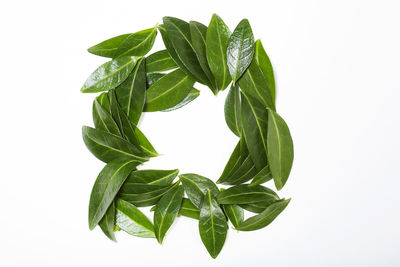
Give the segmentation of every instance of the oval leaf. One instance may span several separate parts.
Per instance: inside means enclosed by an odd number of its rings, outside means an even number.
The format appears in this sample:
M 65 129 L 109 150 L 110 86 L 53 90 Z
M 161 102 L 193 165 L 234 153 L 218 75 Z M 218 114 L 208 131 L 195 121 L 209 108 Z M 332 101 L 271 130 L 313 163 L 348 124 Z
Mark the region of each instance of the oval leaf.
M 167 74 L 161 73 L 148 73 L 150 74 L 146 74 L 146 81 L 147 89 L 151 87 L 154 83 L 161 79 L 162 77 L 166 75 Z
M 272 174 L 270 170 L 269 166 L 266 166 L 254 176 L 252 181 L 250 185 L 256 185 L 264 183 L 272 179 Z
M 232 78 L 233 83 L 235 84 L 237 80 L 241 77 L 250 64 L 253 58 L 254 52 L 254 38 L 251 27 L 247 19 L 243 19 L 237 26 L 231 35 L 229 41 L 227 49 L 227 62 L 230 74 Z
M 99 67 L 89 76 L 81 89 L 81 92 L 86 93 L 93 93 L 110 90 L 116 87 L 122 83 L 126 79 L 133 69 L 136 63 L 135 59 L 128 57 L 123 57 L 106 62 Z
M 208 27 L 206 37 L 206 54 L 209 66 L 211 71 L 214 76 L 216 81 L 216 85 L 219 91 L 223 90 L 228 86 L 231 81 L 231 77 L 228 70 L 226 52 L 229 40 L 231 33 L 228 27 L 218 15 L 213 14 L 212 18 Z
M 255 213 L 260 213 L 262 212 L 268 207 L 272 204 L 280 200 L 273 199 L 268 200 L 259 202 L 244 204 L 240 204 L 239 206 L 248 211 Z
M 116 224 L 119 228 L 131 235 L 139 237 L 148 238 L 155 238 L 154 231 L 154 227 L 152 223 L 138 208 L 131 204 L 123 200 L 118 199 L 117 203 Z
M 173 180 L 178 176 L 179 170 L 177 169 L 173 169 L 175 170 L 137 170 L 132 172 L 129 176 L 126 181 L 128 183 L 140 183 L 156 185 L 161 185 L 165 186 L 171 184 Z
M 92 190 L 90 198 L 89 207 L 89 227 L 92 231 L 95 227 L 103 217 L 109 207 L 113 201 L 120 188 L 131 171 L 138 166 L 139 162 L 133 159 L 129 160 L 119 158 L 107 164 L 102 170 L 97 178 Z
M 225 204 L 224 206 L 223 204 L 223 208 L 227 217 L 234 227 L 237 227 L 243 222 L 244 218 L 244 211 L 240 206 L 236 205 Z
M 255 51 L 254 58 L 258 66 L 259 66 L 263 73 L 266 79 L 268 86 L 270 90 L 273 103 L 275 103 L 275 94 L 276 96 L 275 87 L 275 82 L 273 68 L 269 58 L 262 45 L 261 40 L 257 40 L 255 44 Z
M 135 56 L 144 56 L 150 51 L 154 44 L 157 33 L 157 25 L 156 27 L 147 29 L 131 34 L 121 43 L 115 53 L 114 57 Z
M 178 67 L 169 54 L 167 50 L 162 50 L 154 53 L 150 55 L 146 58 L 146 72 L 149 73 L 160 72 L 169 70 L 174 69 Z
M 226 98 L 225 104 L 224 106 L 225 120 L 228 126 L 233 133 L 239 137 L 240 137 L 242 128 L 241 115 L 241 108 L 239 86 L 234 86 L 232 85 L 228 94 Z
M 165 194 L 160 200 L 157 204 L 155 209 L 154 216 L 154 225 L 156 237 L 159 243 L 162 243 L 166 233 L 170 227 L 173 223 L 180 209 L 184 192 L 182 187 L 179 186 Z
M 94 124 L 97 129 L 105 131 L 118 136 L 121 136 L 121 133 L 116 123 L 109 112 L 102 107 L 102 106 L 96 98 L 93 103 L 93 110 L 92 108 L 93 118 Z
M 191 218 L 196 219 L 198 220 L 200 215 L 200 211 L 189 199 L 185 198 L 182 201 L 181 207 L 179 211 L 178 215 L 187 217 Z
M 89 52 L 96 55 L 104 57 L 114 58 L 117 50 L 120 45 L 127 37 L 131 35 L 130 32 L 129 34 L 125 34 L 114 37 L 106 40 L 100 43 L 89 48 L 88 47 L 88 52 Z
M 274 203 L 267 207 L 264 211 L 257 215 L 251 217 L 247 219 L 241 224 L 236 229 L 240 231 L 251 231 L 260 229 L 265 227 L 271 223 L 286 207 L 289 203 L 291 199 L 286 199 L 288 200 L 281 200 Z
M 166 75 L 159 80 L 155 83 L 147 90 L 146 94 L 146 98 L 145 111 L 148 112 L 159 111 L 167 109 L 175 106 L 181 102 L 189 93 L 194 83 L 185 73 L 178 69 Z
M 255 166 L 249 154 L 245 159 L 236 170 L 236 171 L 229 175 L 222 183 L 222 184 L 231 185 L 235 185 L 243 183 L 248 181 L 254 177 L 257 173 L 256 167 Z
M 167 112 L 171 111 L 176 110 L 186 105 L 191 102 L 195 99 L 200 95 L 200 91 L 198 89 L 192 88 L 188 94 L 181 102 L 174 106 L 170 108 L 162 110 L 163 112 Z
M 268 134 L 267 138 L 268 146 L 268 158 L 270 165 L 270 167 L 276 188 L 279 190 L 284 186 L 289 176 L 292 166 L 294 156 L 293 147 L 293 143 L 288 126 L 282 118 L 275 112 L 271 110 L 268 110 Z
M 228 228 L 226 219 L 224 213 L 215 199 L 211 191 L 207 189 L 204 199 L 202 203 L 200 211 L 199 224 L 199 230 L 202 241 L 212 258 L 216 258 L 220 252 L 225 242 Z
M 115 214 L 115 205 L 114 200 L 103 217 L 99 223 L 99 225 L 104 234 L 111 240 L 115 242 L 116 242 L 115 233 L 114 235 L 115 219 L 116 215 Z
M 201 203 L 205 194 L 208 188 L 211 192 L 214 197 L 220 192 L 218 188 L 213 181 L 205 177 L 195 174 L 189 173 L 187 174 L 183 174 L 179 175 L 179 178 L 182 183 L 184 190 L 186 194 L 190 200 L 195 206 L 199 208 L 201 207 Z
M 247 184 L 243 184 L 241 185 L 237 185 L 224 190 L 217 195 L 217 200 L 219 204 L 244 204 L 263 201 L 274 199 L 275 200 L 279 199 L 276 193 L 270 189 L 260 185 L 250 186 Z

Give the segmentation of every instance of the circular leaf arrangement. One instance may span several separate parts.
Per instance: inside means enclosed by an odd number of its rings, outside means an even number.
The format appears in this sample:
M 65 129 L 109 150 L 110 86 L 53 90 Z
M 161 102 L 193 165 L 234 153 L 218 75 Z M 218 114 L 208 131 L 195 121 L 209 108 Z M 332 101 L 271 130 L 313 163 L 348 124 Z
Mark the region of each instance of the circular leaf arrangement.
M 96 69 L 88 78 L 81 89 L 83 93 L 100 93 L 93 102 L 93 114 L 94 128 L 85 125 L 82 130 L 84 142 L 92 154 L 106 164 L 96 179 L 91 193 L 89 207 L 89 228 L 94 229 L 98 224 L 106 236 L 115 241 L 115 232 L 120 230 L 137 237 L 156 238 L 160 244 L 177 216 L 185 216 L 198 220 L 200 237 L 210 255 L 215 259 L 223 247 L 228 229 L 228 221 L 237 231 L 250 231 L 260 229 L 270 224 L 286 207 L 291 199 L 282 199 L 272 190 L 262 185 L 270 180 L 274 181 L 276 189 L 280 190 L 287 181 L 293 161 L 293 144 L 289 130 L 283 119 L 277 114 L 275 104 L 275 84 L 272 66 L 260 40 L 255 41 L 248 19 L 243 19 L 232 33 L 220 17 L 214 14 L 208 27 L 196 21 L 187 22 L 173 17 L 163 17 L 163 24 L 152 28 L 111 38 L 89 48 L 90 53 L 112 59 Z M 228 126 L 239 140 L 217 183 L 231 186 L 220 190 L 212 180 L 199 175 L 190 173 L 178 175 L 179 170 L 156 170 L 136 169 L 142 164 L 158 154 L 150 142 L 137 126 L 142 112 L 171 111 L 182 107 L 195 99 L 201 93 L 193 87 L 196 82 L 205 85 L 216 95 L 231 84 L 225 103 L 225 117 Z M 152 48 L 159 31 L 166 49 L 145 56 Z M 140 207 L 150 207 L 154 213 L 153 222 L 141 211 Z M 255 215 L 244 219 L 244 209 Z

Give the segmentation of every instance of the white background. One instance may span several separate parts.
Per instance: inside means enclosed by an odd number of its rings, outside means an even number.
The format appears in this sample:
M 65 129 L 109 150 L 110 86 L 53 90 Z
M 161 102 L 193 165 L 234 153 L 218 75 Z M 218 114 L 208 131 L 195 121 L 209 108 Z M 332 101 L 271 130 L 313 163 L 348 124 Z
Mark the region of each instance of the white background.
M 400 1 L 232 1 L 205 0 L 199 1 L 82 1 L 2 1 L 0 5 L 1 141 L 0 210 L 0 265 L 11 266 L 260 266 L 400 266 L 399 164 L 400 68 Z M 181 217 L 169 232 L 162 247 L 155 240 L 134 238 L 123 233 L 118 234 L 118 244 L 105 238 L 99 229 L 90 232 L 87 225 L 87 207 L 92 184 L 104 164 L 93 157 L 86 149 L 81 138 L 81 125 L 91 125 L 91 105 L 94 95 L 80 93 L 79 89 L 89 74 L 106 59 L 86 53 L 86 48 L 112 36 L 152 27 L 166 15 L 208 23 L 213 12 L 219 14 L 232 30 L 242 18 L 249 18 L 256 38 L 261 38 L 275 68 L 278 87 L 277 109 L 290 126 L 295 146 L 295 158 L 292 173 L 286 186 L 279 194 L 283 197 L 292 197 L 292 203 L 268 228 L 253 232 L 230 232 L 224 248 L 216 261 L 210 258 L 198 235 L 196 221 Z M 145 114 L 141 127 L 160 153 L 165 155 L 146 163 L 147 168 L 180 168 L 182 172 L 194 172 L 217 180 L 236 142 L 224 122 L 223 105 L 227 91 L 215 98 L 207 88 L 198 85 L 202 96 L 177 112 Z M 162 47 L 161 37 L 157 37 L 156 50 Z

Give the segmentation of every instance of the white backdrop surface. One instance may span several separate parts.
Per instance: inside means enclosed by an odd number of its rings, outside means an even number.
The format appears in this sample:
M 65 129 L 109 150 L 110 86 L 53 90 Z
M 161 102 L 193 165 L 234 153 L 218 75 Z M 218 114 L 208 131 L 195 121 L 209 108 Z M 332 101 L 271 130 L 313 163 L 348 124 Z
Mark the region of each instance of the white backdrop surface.
M 4 1 L 0 3 L 1 50 L 0 71 L 1 75 L 0 188 L 0 266 L 303 266 L 400 266 L 399 166 L 400 136 L 400 66 L 400 1 L 250 1 L 175 1 L 40 1 Z M 80 93 L 79 89 L 91 71 L 106 60 L 87 53 L 86 48 L 110 37 L 151 27 L 167 15 L 208 23 L 213 12 L 219 14 L 232 30 L 242 18 L 249 18 L 256 38 L 261 38 L 275 68 L 278 89 L 277 108 L 290 127 L 295 144 L 295 158 L 291 176 L 286 186 L 279 195 L 292 198 L 290 205 L 271 225 L 260 231 L 239 233 L 231 230 L 224 248 L 216 260 L 210 259 L 198 235 L 196 221 L 179 217 L 161 247 L 155 240 L 135 238 L 122 233 L 117 235 L 119 243 L 113 243 L 105 238 L 99 229 L 90 232 L 87 225 L 87 206 L 92 185 L 103 164 L 88 152 L 81 139 L 82 124 L 91 125 L 91 105 L 94 95 Z M 205 87 L 197 86 L 201 91 L 200 97 L 186 107 L 170 113 L 154 113 L 145 115 L 140 126 L 162 156 L 144 165 L 150 168 L 179 168 L 182 172 L 194 172 L 217 180 L 237 140 L 224 122 L 223 105 L 227 91 L 215 96 Z M 163 46 L 159 36 L 154 51 Z

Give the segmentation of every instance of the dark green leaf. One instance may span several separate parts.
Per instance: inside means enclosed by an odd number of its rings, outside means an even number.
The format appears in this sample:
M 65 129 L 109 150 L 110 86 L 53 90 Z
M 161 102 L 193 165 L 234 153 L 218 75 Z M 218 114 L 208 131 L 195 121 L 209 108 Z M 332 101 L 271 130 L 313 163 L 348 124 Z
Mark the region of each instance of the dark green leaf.
M 189 174 L 183 174 L 179 175 L 179 178 L 182 183 L 184 190 L 186 194 L 190 200 L 195 206 L 199 208 L 201 207 L 201 203 L 205 194 L 207 189 L 211 191 L 214 197 L 220 192 L 218 188 L 213 181 L 205 177 L 195 174 L 187 173 Z
M 121 136 L 121 134 L 117 124 L 116 123 L 109 112 L 109 111 L 105 110 L 96 98 L 93 103 L 92 114 L 93 112 L 93 118 L 94 124 L 97 129 L 105 131 L 118 136 Z
M 176 18 L 170 17 L 164 17 L 163 20 L 166 33 L 180 60 L 195 78 L 199 82 L 206 85 L 210 85 L 208 79 L 206 75 L 202 69 L 198 60 L 191 40 L 190 27 L 188 23 L 182 20 Z
M 251 217 L 247 219 L 235 229 L 242 231 L 251 231 L 260 229 L 265 227 L 271 223 L 286 207 L 289 203 L 291 199 L 286 199 L 288 200 L 281 200 L 274 203 L 267 207 L 264 211 L 257 215 Z
M 121 43 L 118 48 L 114 56 L 114 57 L 135 56 L 144 56 L 150 51 L 153 46 L 157 33 L 157 26 L 155 27 L 144 30 L 131 34 L 125 39 Z
M 241 107 L 240 98 L 239 87 L 237 86 L 233 86 L 233 84 L 227 96 L 224 107 L 225 119 L 226 122 L 228 126 L 233 133 L 239 137 L 240 137 L 242 128 L 241 115 Z
M 185 73 L 178 69 L 166 75 L 159 80 L 150 87 L 146 92 L 146 98 L 145 111 L 149 112 L 158 111 L 164 110 L 175 106 L 181 102 L 189 93 L 194 83 Z
M 116 87 L 122 83 L 128 76 L 130 74 L 136 63 L 135 59 L 128 57 L 123 57 L 116 59 L 112 60 L 105 63 L 99 67 L 89 76 L 81 89 L 81 92 L 86 93 L 94 93 L 103 91 L 107 91 Z
M 242 185 L 237 185 L 224 190 L 217 195 L 217 200 L 219 204 L 244 204 L 269 200 L 275 200 L 279 199 L 276 193 L 270 189 L 260 185 L 249 186 L 248 184 L 240 184 Z
M 227 64 L 227 57 L 226 52 L 229 40 L 231 33 L 228 27 L 218 15 L 213 14 L 212 18 L 208 27 L 206 37 L 206 53 L 209 66 L 211 71 L 215 78 L 218 90 L 222 91 L 228 86 L 231 81 L 231 76 L 230 76 Z
M 152 73 L 165 71 L 177 68 L 178 67 L 169 54 L 167 50 L 162 50 L 154 53 L 150 55 L 146 58 L 146 72 L 148 73 Z
M 105 214 L 101 220 L 100 219 L 99 225 L 105 235 L 111 240 L 116 242 L 115 233 L 114 235 L 115 217 L 116 217 L 115 212 L 115 205 L 114 201 L 113 201 Z
M 275 82 L 273 68 L 269 58 L 262 45 L 261 40 L 257 40 L 255 44 L 255 50 L 254 59 L 255 59 L 258 66 L 259 66 L 263 73 L 267 81 L 268 86 L 271 92 L 271 96 L 274 104 L 275 102 L 275 94 L 276 96 L 275 87 Z
M 227 217 L 234 227 L 237 227 L 243 222 L 244 218 L 244 213 L 243 209 L 239 206 L 237 205 L 225 204 L 224 206 L 223 204 L 223 208 Z
M 110 103 L 109 98 L 108 92 L 104 92 L 97 96 L 96 98 L 101 106 L 102 106 L 104 110 L 105 110 L 109 113 L 111 113 Z
M 239 85 L 243 93 L 247 96 L 251 96 L 261 102 L 265 107 L 275 110 L 275 107 L 267 81 L 262 71 L 258 65 L 257 66 L 256 60 L 252 61 L 252 62 L 239 81 Z
M 138 194 L 134 193 L 120 193 L 119 196 L 120 198 L 125 200 L 135 205 L 135 206 L 142 207 L 151 206 L 157 203 L 162 196 L 179 185 L 179 182 L 178 182 L 166 187 L 162 187 L 161 189 L 145 193 Z
M 222 183 L 233 173 L 237 170 L 238 166 L 240 166 L 241 162 L 241 149 L 240 151 L 241 146 L 241 142 L 243 142 L 243 139 L 241 139 L 236 146 L 229 159 L 220 177 L 217 181 L 217 183 Z
M 292 166 L 294 154 L 293 149 L 293 143 L 288 126 L 282 118 L 275 112 L 271 110 L 268 110 L 268 135 L 267 139 L 268 145 L 268 155 L 270 167 L 276 188 L 279 190 L 284 186 L 289 176 Z
M 182 200 L 184 194 L 183 187 L 179 186 L 170 191 L 163 196 L 157 204 L 155 209 L 154 216 L 154 225 L 156 237 L 159 243 L 161 244 L 167 231 L 173 223 L 180 209 Z
M 209 67 L 207 59 L 206 50 L 206 40 L 207 26 L 206 26 L 199 22 L 193 21 L 189 22 L 190 28 L 191 38 L 194 50 L 196 54 L 200 65 L 207 77 L 211 87 L 210 88 L 215 95 L 218 93 L 218 90 L 215 78 L 212 73 Z
M 267 158 L 267 139 L 268 117 L 268 113 L 261 103 L 255 99 L 242 93 L 241 103 L 242 103 L 241 107 L 242 115 L 243 131 L 249 153 L 258 171 L 262 170 L 268 163 Z
M 118 136 L 99 130 L 87 126 L 83 126 L 82 131 L 83 139 L 87 147 L 92 154 L 99 159 L 107 163 L 113 160 L 121 157 L 130 158 L 142 163 L 148 160 L 143 154 L 144 153 L 132 144 Z
M 120 199 L 117 202 L 116 225 L 121 229 L 131 235 L 139 237 L 148 238 L 155 238 L 154 231 L 154 227 L 151 221 L 136 207 L 130 203 Z
M 179 172 L 178 168 L 173 170 L 137 170 L 132 172 L 129 176 L 126 181 L 126 183 L 141 183 L 155 185 L 161 185 L 163 186 L 170 185 L 172 182 L 177 176 Z
M 161 73 L 150 73 L 146 75 L 147 85 L 147 89 L 149 88 L 156 82 L 164 76 L 167 74 Z
M 181 102 L 174 106 L 170 108 L 161 111 L 166 112 L 167 112 L 171 111 L 176 110 L 186 105 L 191 102 L 195 99 L 200 95 L 200 91 L 198 89 L 192 88 L 188 94 Z
M 266 166 L 254 176 L 252 181 L 250 185 L 256 185 L 264 183 L 272 179 L 272 174 L 270 170 L 269 166 Z
M 118 102 L 125 113 L 133 124 L 137 126 L 144 107 L 146 90 L 146 79 L 144 59 L 142 57 L 137 63 L 134 69 L 125 81 L 114 90 L 116 94 Z
M 251 27 L 247 19 L 243 19 L 237 26 L 231 35 L 229 41 L 227 49 L 227 63 L 229 70 L 231 76 L 234 84 L 242 75 L 248 67 L 253 59 L 254 51 L 254 38 Z
M 116 52 L 121 43 L 128 37 L 131 35 L 130 32 L 129 34 L 125 34 L 114 37 L 104 41 L 100 43 L 89 48 L 88 47 L 88 52 L 89 52 L 96 55 L 104 57 L 114 58 Z
M 224 213 L 215 199 L 212 193 L 209 189 L 206 189 L 206 194 L 202 203 L 200 211 L 199 226 L 199 230 L 202 241 L 212 258 L 216 258 L 220 252 L 224 244 L 226 237 L 228 228 L 226 219 Z
M 157 191 L 163 190 L 168 188 L 169 185 L 156 185 L 152 184 L 136 183 L 132 183 L 127 180 L 123 185 L 118 193 L 123 194 L 138 194 L 151 193 Z
M 181 207 L 179 211 L 178 215 L 187 217 L 191 218 L 196 219 L 198 220 L 200 215 L 200 211 L 189 199 L 185 198 L 182 201 Z
M 128 176 L 131 171 L 140 163 L 134 159 L 127 160 L 123 158 L 119 158 L 107 164 L 102 170 L 97 178 L 92 190 L 90 198 L 89 209 L 89 227 L 92 231 L 95 227 L 103 217 L 109 207 L 110 206 L 123 183 Z
M 247 210 L 254 213 L 260 213 L 264 211 L 267 207 L 279 200 L 274 199 L 270 199 L 270 200 L 245 204 L 240 204 L 239 206 L 246 210 Z
M 249 154 L 245 159 L 235 171 L 229 175 L 227 177 L 222 183 L 222 184 L 231 185 L 235 185 L 243 183 L 248 181 L 254 177 L 257 173 L 256 167 L 255 166 Z

